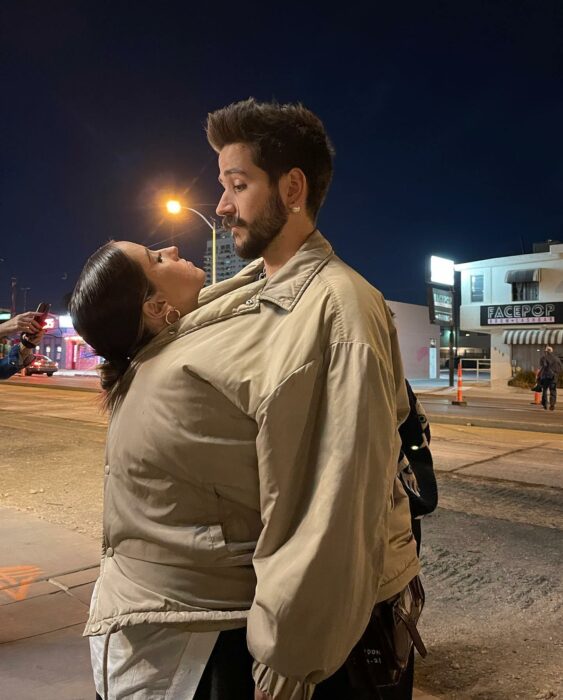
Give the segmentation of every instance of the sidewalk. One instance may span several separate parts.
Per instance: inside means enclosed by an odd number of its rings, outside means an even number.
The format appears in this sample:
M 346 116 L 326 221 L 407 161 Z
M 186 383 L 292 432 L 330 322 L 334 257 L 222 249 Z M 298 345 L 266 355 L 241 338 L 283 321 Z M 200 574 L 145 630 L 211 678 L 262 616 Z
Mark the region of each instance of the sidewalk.
M 99 545 L 87 537 L 35 518 L 23 512 L 0 507 L 0 563 L 0 697 L 18 700 L 94 700 L 95 692 L 91 676 L 88 640 L 82 636 L 89 602 L 98 571 Z M 433 696 L 415 690 L 414 700 L 438 700 Z
M 97 575 L 100 549 L 97 543 L 81 535 L 12 509 L 0 508 L 0 626 L 0 685 L 2 697 L 17 700 L 93 700 L 95 693 L 91 678 L 88 643 L 81 636 L 90 598 Z

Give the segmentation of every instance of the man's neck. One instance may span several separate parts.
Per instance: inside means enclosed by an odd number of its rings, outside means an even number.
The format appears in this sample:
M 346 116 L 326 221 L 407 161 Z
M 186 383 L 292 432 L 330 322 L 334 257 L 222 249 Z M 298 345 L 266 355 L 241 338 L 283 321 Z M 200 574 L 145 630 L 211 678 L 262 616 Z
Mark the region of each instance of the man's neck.
M 303 244 L 316 230 L 315 224 L 307 220 L 289 229 L 285 227 L 279 234 L 269 245 L 263 254 L 266 276 L 270 277 L 285 265 L 296 253 Z

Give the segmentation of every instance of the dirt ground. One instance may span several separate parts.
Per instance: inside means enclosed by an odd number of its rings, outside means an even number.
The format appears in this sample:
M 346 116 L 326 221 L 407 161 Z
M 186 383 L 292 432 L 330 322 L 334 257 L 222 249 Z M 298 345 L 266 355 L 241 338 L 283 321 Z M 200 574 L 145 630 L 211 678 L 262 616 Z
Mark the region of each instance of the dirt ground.
M 427 605 L 423 615 L 422 632 L 430 652 L 427 659 L 417 663 L 417 685 L 451 700 L 507 700 L 515 697 L 525 700 L 563 697 L 563 614 L 563 589 L 561 575 L 563 548 L 560 527 L 527 524 L 506 519 L 512 509 L 518 509 L 518 517 L 522 519 L 522 505 L 499 506 L 494 516 L 476 514 L 476 499 L 469 503 L 471 514 L 447 508 L 465 504 L 466 484 L 458 491 L 450 478 L 442 477 L 440 483 L 445 506 L 424 522 L 422 566 L 427 595 Z M 561 494 L 518 486 L 515 500 L 520 502 L 523 487 L 531 500 L 544 498 L 555 505 L 550 515 L 535 513 L 538 520 L 553 519 L 561 521 Z M 493 510 L 494 492 L 487 495 L 491 485 L 485 482 L 479 485 L 488 510 Z M 470 485 L 476 490 L 478 485 L 474 482 Z
M 455 700 L 563 699 L 563 598 L 562 569 L 563 491 L 553 488 L 542 488 L 440 473 L 440 508 L 423 522 L 423 574 L 427 597 L 421 630 L 430 653 L 427 660 L 418 660 L 416 686 L 443 698 Z M 29 394 L 21 411 L 0 410 L 0 505 L 25 510 L 45 520 L 67 526 L 94 539 L 100 539 L 105 427 L 91 397 L 64 391 L 64 404 L 40 390 L 38 398 Z M 444 450 L 447 446 L 436 429 L 433 440 Z

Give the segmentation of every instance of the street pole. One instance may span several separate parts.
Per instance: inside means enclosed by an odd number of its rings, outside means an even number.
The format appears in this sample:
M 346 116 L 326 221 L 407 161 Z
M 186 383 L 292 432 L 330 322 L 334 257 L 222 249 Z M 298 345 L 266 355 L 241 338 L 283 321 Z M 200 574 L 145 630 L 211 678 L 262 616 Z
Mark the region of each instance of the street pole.
M 13 318 L 16 314 L 16 306 L 17 284 L 17 278 L 12 276 L 11 281 L 11 315 Z
M 455 360 L 454 355 L 454 328 L 450 325 L 449 338 L 449 386 L 452 387 L 454 386 L 454 364 Z
M 208 218 L 196 209 L 182 205 L 178 200 L 169 200 L 166 204 L 166 208 L 170 214 L 177 215 L 183 210 L 189 211 L 199 216 L 212 231 L 212 283 L 216 283 L 216 223 L 214 219 L 210 217 Z
M 212 227 L 212 284 L 216 284 L 216 226 L 215 221 L 216 220 L 212 219 L 213 224 Z
M 450 327 L 449 342 L 449 386 L 454 387 L 455 363 L 455 349 L 457 346 L 457 335 L 456 331 L 457 325 L 456 295 L 455 276 L 454 277 L 454 284 L 450 288 L 452 299 L 452 323 Z
M 27 311 L 27 296 L 28 290 L 29 292 L 31 288 L 25 287 L 27 288 L 20 288 L 20 291 L 24 292 L 23 293 L 23 312 Z

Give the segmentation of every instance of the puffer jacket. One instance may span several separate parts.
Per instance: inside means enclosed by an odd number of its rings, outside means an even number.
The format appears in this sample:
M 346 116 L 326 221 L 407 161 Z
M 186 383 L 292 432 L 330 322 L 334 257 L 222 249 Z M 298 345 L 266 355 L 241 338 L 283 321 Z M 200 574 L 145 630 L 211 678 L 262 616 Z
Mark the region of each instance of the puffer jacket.
M 374 604 L 399 592 L 419 571 L 407 497 L 396 475 L 400 445 L 398 427 L 409 411 L 396 332 L 382 295 L 336 257 L 327 241 L 316 231 L 284 267 L 268 279 L 261 278 L 263 263 L 256 260 L 233 278 L 203 291 L 198 309 L 164 331 L 136 356 L 126 378 L 131 386 L 114 411 L 109 425 L 105 472 L 104 547 L 97 597 L 84 633 L 94 635 L 141 622 L 181 624 L 192 630 L 226 629 L 247 624 L 249 649 L 255 659 L 254 678 L 261 689 L 282 700 L 310 698 L 316 684 L 337 670 L 363 632 Z

